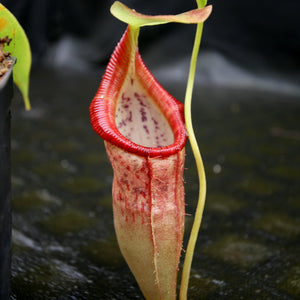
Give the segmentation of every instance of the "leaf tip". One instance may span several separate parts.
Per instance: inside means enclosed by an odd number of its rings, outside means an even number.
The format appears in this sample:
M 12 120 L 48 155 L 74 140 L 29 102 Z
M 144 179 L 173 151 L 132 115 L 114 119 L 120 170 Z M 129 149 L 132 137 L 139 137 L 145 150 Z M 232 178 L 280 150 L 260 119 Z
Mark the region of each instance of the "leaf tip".
M 24 96 L 25 110 L 27 111 L 31 110 L 31 106 L 30 101 L 28 96 L 26 96 L 25 98 Z

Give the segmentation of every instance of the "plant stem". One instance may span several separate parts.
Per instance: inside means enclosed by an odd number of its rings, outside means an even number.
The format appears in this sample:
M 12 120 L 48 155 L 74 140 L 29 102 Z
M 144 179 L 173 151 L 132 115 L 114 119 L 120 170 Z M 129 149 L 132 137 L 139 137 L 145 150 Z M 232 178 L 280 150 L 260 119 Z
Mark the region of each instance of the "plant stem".
M 198 173 L 199 181 L 199 196 L 194 221 L 189 240 L 186 252 L 182 273 L 180 292 L 179 299 L 183 300 L 187 299 L 188 281 L 189 283 L 190 272 L 193 256 L 199 230 L 201 224 L 206 194 L 206 178 L 202 159 L 198 145 L 195 136 L 192 124 L 191 109 L 191 104 L 194 81 L 198 54 L 201 40 L 203 27 L 203 23 L 198 23 L 197 28 L 191 60 L 190 68 L 185 98 L 184 107 L 184 111 L 186 126 L 192 150 L 196 163 Z

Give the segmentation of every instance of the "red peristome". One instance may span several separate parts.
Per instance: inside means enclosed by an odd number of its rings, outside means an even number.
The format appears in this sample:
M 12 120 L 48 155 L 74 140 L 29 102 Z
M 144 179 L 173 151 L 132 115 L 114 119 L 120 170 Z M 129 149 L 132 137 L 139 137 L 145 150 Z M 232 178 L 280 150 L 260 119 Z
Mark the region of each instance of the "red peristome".
M 132 41 L 132 37 L 130 33 L 130 27 L 128 27 L 112 56 L 107 67 L 99 88 L 90 106 L 90 115 L 91 123 L 94 129 L 103 139 L 108 141 L 113 144 L 118 146 L 127 151 L 142 156 L 156 157 L 158 156 L 162 157 L 174 154 L 183 148 L 187 140 L 187 136 L 184 124 L 183 109 L 183 104 L 178 101 L 165 90 L 160 85 L 146 67 L 137 49 L 132 48 L 137 46 Z M 170 144 L 157 147 L 148 147 L 134 142 L 120 133 L 115 120 L 117 103 L 122 96 L 121 92 L 123 86 L 132 84 L 136 81 L 147 92 L 147 96 L 155 103 L 161 113 L 166 119 L 174 135 L 174 141 Z M 136 51 L 134 65 L 131 59 L 133 51 Z

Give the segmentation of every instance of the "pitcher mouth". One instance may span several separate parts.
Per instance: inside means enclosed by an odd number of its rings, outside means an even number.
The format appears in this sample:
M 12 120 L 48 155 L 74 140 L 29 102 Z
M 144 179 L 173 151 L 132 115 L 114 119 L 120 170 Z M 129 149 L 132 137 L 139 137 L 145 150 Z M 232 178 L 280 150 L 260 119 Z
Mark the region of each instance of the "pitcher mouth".
M 176 153 L 184 147 L 187 139 L 186 129 L 184 123 L 183 104 L 178 101 L 165 90 L 162 87 L 153 76 L 145 65 L 134 43 L 130 27 L 128 27 L 121 40 L 113 53 L 106 70 L 99 88 L 90 106 L 90 115 L 91 123 L 95 131 L 105 140 L 127 151 L 141 156 L 152 157 L 165 157 Z

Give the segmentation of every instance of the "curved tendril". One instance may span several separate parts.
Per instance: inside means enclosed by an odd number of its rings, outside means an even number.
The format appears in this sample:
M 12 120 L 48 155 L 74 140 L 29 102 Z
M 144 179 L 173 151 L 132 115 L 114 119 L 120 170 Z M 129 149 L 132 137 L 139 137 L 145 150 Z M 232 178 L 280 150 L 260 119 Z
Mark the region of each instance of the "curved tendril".
M 186 126 L 192 150 L 196 163 L 199 180 L 199 191 L 198 202 L 197 206 L 193 225 L 188 243 L 183 267 L 179 299 L 183 300 L 187 299 L 188 281 L 189 283 L 190 272 L 193 256 L 198 234 L 201 224 L 206 194 L 206 179 L 204 167 L 201 155 L 194 132 L 192 124 L 191 109 L 191 104 L 194 81 L 196 68 L 197 58 L 199 50 L 202 34 L 203 27 L 203 23 L 197 24 L 197 29 L 194 44 L 191 60 L 188 81 L 186 91 L 184 106 L 184 111 Z M 201 5 L 206 5 L 206 1 L 200 1 L 197 1 L 198 7 Z

